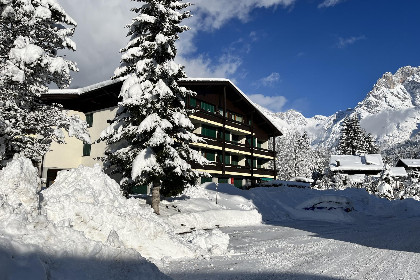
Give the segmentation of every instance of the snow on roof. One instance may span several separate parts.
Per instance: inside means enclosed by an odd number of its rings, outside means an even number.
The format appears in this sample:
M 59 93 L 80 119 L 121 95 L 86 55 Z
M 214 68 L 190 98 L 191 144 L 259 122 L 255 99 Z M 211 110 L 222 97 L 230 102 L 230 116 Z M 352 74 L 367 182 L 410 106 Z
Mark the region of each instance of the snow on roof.
M 384 165 L 381 154 L 369 154 L 367 155 L 331 155 L 330 162 L 329 166 L 330 166 L 331 171 L 363 171 L 382 170 Z
M 114 84 L 124 80 L 126 78 L 118 78 L 114 80 L 108 80 L 100 82 L 95 84 L 80 88 L 72 89 L 50 89 L 47 94 L 73 94 L 80 95 L 87 92 Z
M 397 177 L 407 177 L 408 175 L 404 167 L 391 167 L 390 170 L 390 176 Z
M 420 167 L 420 159 L 400 159 L 400 161 L 404 163 L 407 167 Z

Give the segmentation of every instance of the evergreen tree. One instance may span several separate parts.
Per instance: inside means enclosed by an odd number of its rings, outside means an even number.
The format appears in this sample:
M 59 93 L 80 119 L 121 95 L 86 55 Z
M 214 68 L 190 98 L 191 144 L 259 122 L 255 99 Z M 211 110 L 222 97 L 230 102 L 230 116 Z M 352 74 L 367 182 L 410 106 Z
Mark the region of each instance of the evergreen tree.
M 173 61 L 176 55 L 175 41 L 179 39 L 179 34 L 189 28 L 180 25 L 181 21 L 189 17 L 189 12 L 181 11 L 191 5 L 175 0 L 145 0 L 141 7 L 132 9 L 137 15 L 129 26 L 128 34 L 131 38 L 127 46 L 121 50 L 122 54 L 121 66 L 116 70 L 114 78 L 125 77 L 120 94 L 122 100 L 119 104 L 119 109 L 109 129 L 102 135 L 101 140 L 106 140 L 109 148 L 106 153 L 107 168 L 113 173 L 117 173 L 123 175 L 120 183 L 123 191 L 127 196 L 133 186 L 153 184 L 152 194 L 153 198 L 152 206 L 157 214 L 159 213 L 158 204 L 161 190 L 163 195 L 179 193 L 184 187 L 195 185 L 198 179 L 202 174 L 192 169 L 190 163 L 197 163 L 201 164 L 206 161 L 198 152 L 190 148 L 189 143 L 201 141 L 193 132 L 194 127 L 189 118 L 185 105 L 185 99 L 196 94 L 182 87 L 178 86 L 177 81 L 185 77 L 184 68 Z
M 360 126 L 357 116 L 352 116 L 344 119 L 342 125 L 338 146 L 339 153 L 346 155 L 357 155 L 366 153 L 367 154 L 373 154 L 378 152 L 378 149 L 375 143 L 371 134 L 365 132 Z
M 295 177 L 301 177 L 312 178 L 312 172 L 311 167 L 313 153 L 309 142 L 309 138 L 306 132 L 302 134 L 296 132 L 287 134 L 277 138 L 276 143 L 276 149 L 277 155 L 276 164 L 278 171 L 278 177 L 284 180 L 289 180 Z
M 61 88 L 68 86 L 70 82 L 70 71 L 77 71 L 75 63 L 65 59 L 57 54 L 58 50 L 66 49 L 75 50 L 75 44 L 69 37 L 73 35 L 76 24 L 54 0 L 0 0 L 0 127 L 0 159 L 5 160 L 12 158 L 15 153 L 21 153 L 36 162 L 48 151 L 52 141 L 63 142 L 65 136 L 61 130 L 63 128 L 86 142 L 90 142 L 87 132 L 87 125 L 75 116 L 68 117 L 58 104 L 46 104 L 41 100 L 40 95 L 48 91 L 48 85 L 53 82 Z

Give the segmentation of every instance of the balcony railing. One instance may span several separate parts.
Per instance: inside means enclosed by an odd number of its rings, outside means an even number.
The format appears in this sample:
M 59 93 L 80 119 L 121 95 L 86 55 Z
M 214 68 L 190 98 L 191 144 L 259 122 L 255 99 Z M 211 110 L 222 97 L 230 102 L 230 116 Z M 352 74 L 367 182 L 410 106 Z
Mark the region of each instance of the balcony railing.
M 247 141 L 246 144 L 243 144 L 230 141 L 225 141 L 224 146 L 225 144 L 225 150 L 228 149 L 230 153 L 230 150 L 235 150 L 239 152 L 246 153 L 244 154 L 250 155 L 251 153 L 251 146 L 250 146 Z M 253 153 L 257 158 L 259 154 L 267 157 L 274 158 L 275 156 L 275 152 L 270 150 L 256 147 L 253 147 Z M 212 138 L 204 136 L 201 136 L 205 141 L 206 144 L 223 148 L 223 139 L 217 138 Z
M 251 126 L 243 122 L 236 121 L 228 118 L 224 117 L 218 113 L 217 112 L 213 113 L 202 110 L 197 110 L 193 115 L 204 119 L 222 124 L 224 120 L 226 125 L 231 127 L 249 132 L 249 135 L 251 132 Z
M 247 174 L 246 176 L 256 175 L 261 176 L 267 176 L 267 177 L 275 175 L 275 171 L 271 169 L 259 168 L 254 168 L 252 169 L 248 166 L 244 166 L 224 165 L 220 163 L 216 162 L 214 162 L 208 165 L 202 166 L 201 166 L 197 164 L 192 164 L 192 168 L 197 169 L 202 169 L 208 171 L 214 171 L 218 173 L 220 175 L 235 176 L 230 174 Z

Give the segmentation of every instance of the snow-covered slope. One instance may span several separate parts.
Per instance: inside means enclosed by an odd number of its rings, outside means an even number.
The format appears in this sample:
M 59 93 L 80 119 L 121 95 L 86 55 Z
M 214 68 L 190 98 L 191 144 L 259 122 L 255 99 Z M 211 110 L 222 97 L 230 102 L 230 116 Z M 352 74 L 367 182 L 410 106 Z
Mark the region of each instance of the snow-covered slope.
M 287 133 L 291 131 L 307 131 L 312 141 L 312 145 L 317 145 L 329 148 L 335 145 L 339 136 L 341 123 L 345 117 L 354 114 L 358 115 L 361 120 L 361 125 L 365 130 L 373 135 L 382 147 L 389 147 L 412 138 L 416 135 L 420 128 L 420 67 L 416 67 L 407 66 L 401 68 L 394 74 L 387 72 L 379 79 L 363 101 L 359 102 L 355 108 L 337 112 L 331 116 L 327 117 L 318 115 L 311 118 L 306 118 L 299 112 L 292 110 L 280 113 L 276 113 L 266 112 L 277 126 L 279 126 L 283 132 Z

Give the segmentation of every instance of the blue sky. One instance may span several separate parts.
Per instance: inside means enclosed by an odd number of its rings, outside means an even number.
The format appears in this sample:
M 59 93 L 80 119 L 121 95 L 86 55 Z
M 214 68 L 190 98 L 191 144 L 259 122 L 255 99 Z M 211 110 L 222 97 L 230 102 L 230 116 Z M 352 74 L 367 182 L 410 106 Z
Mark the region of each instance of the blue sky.
M 295 109 L 310 117 L 316 114 L 330 115 L 339 110 L 353 107 L 366 96 L 378 78 L 386 72 L 393 72 L 405 65 L 420 66 L 420 15 L 420 0 L 388 0 L 249 0 L 245 1 L 233 0 L 194 0 L 192 10 L 194 17 L 185 23 L 192 28 L 182 36 L 178 45 L 179 53 L 178 61 L 186 66 L 187 75 L 195 77 L 219 77 L 231 79 L 256 102 L 274 111 Z M 80 73 L 74 75 L 73 87 L 84 86 L 110 78 L 121 56 L 117 51 L 127 43 L 124 26 L 134 15 L 127 10 L 134 5 L 131 1 L 113 0 L 102 1 L 64 0 L 59 2 L 79 24 L 74 38 L 79 48 L 77 52 L 68 56 L 79 63 Z

